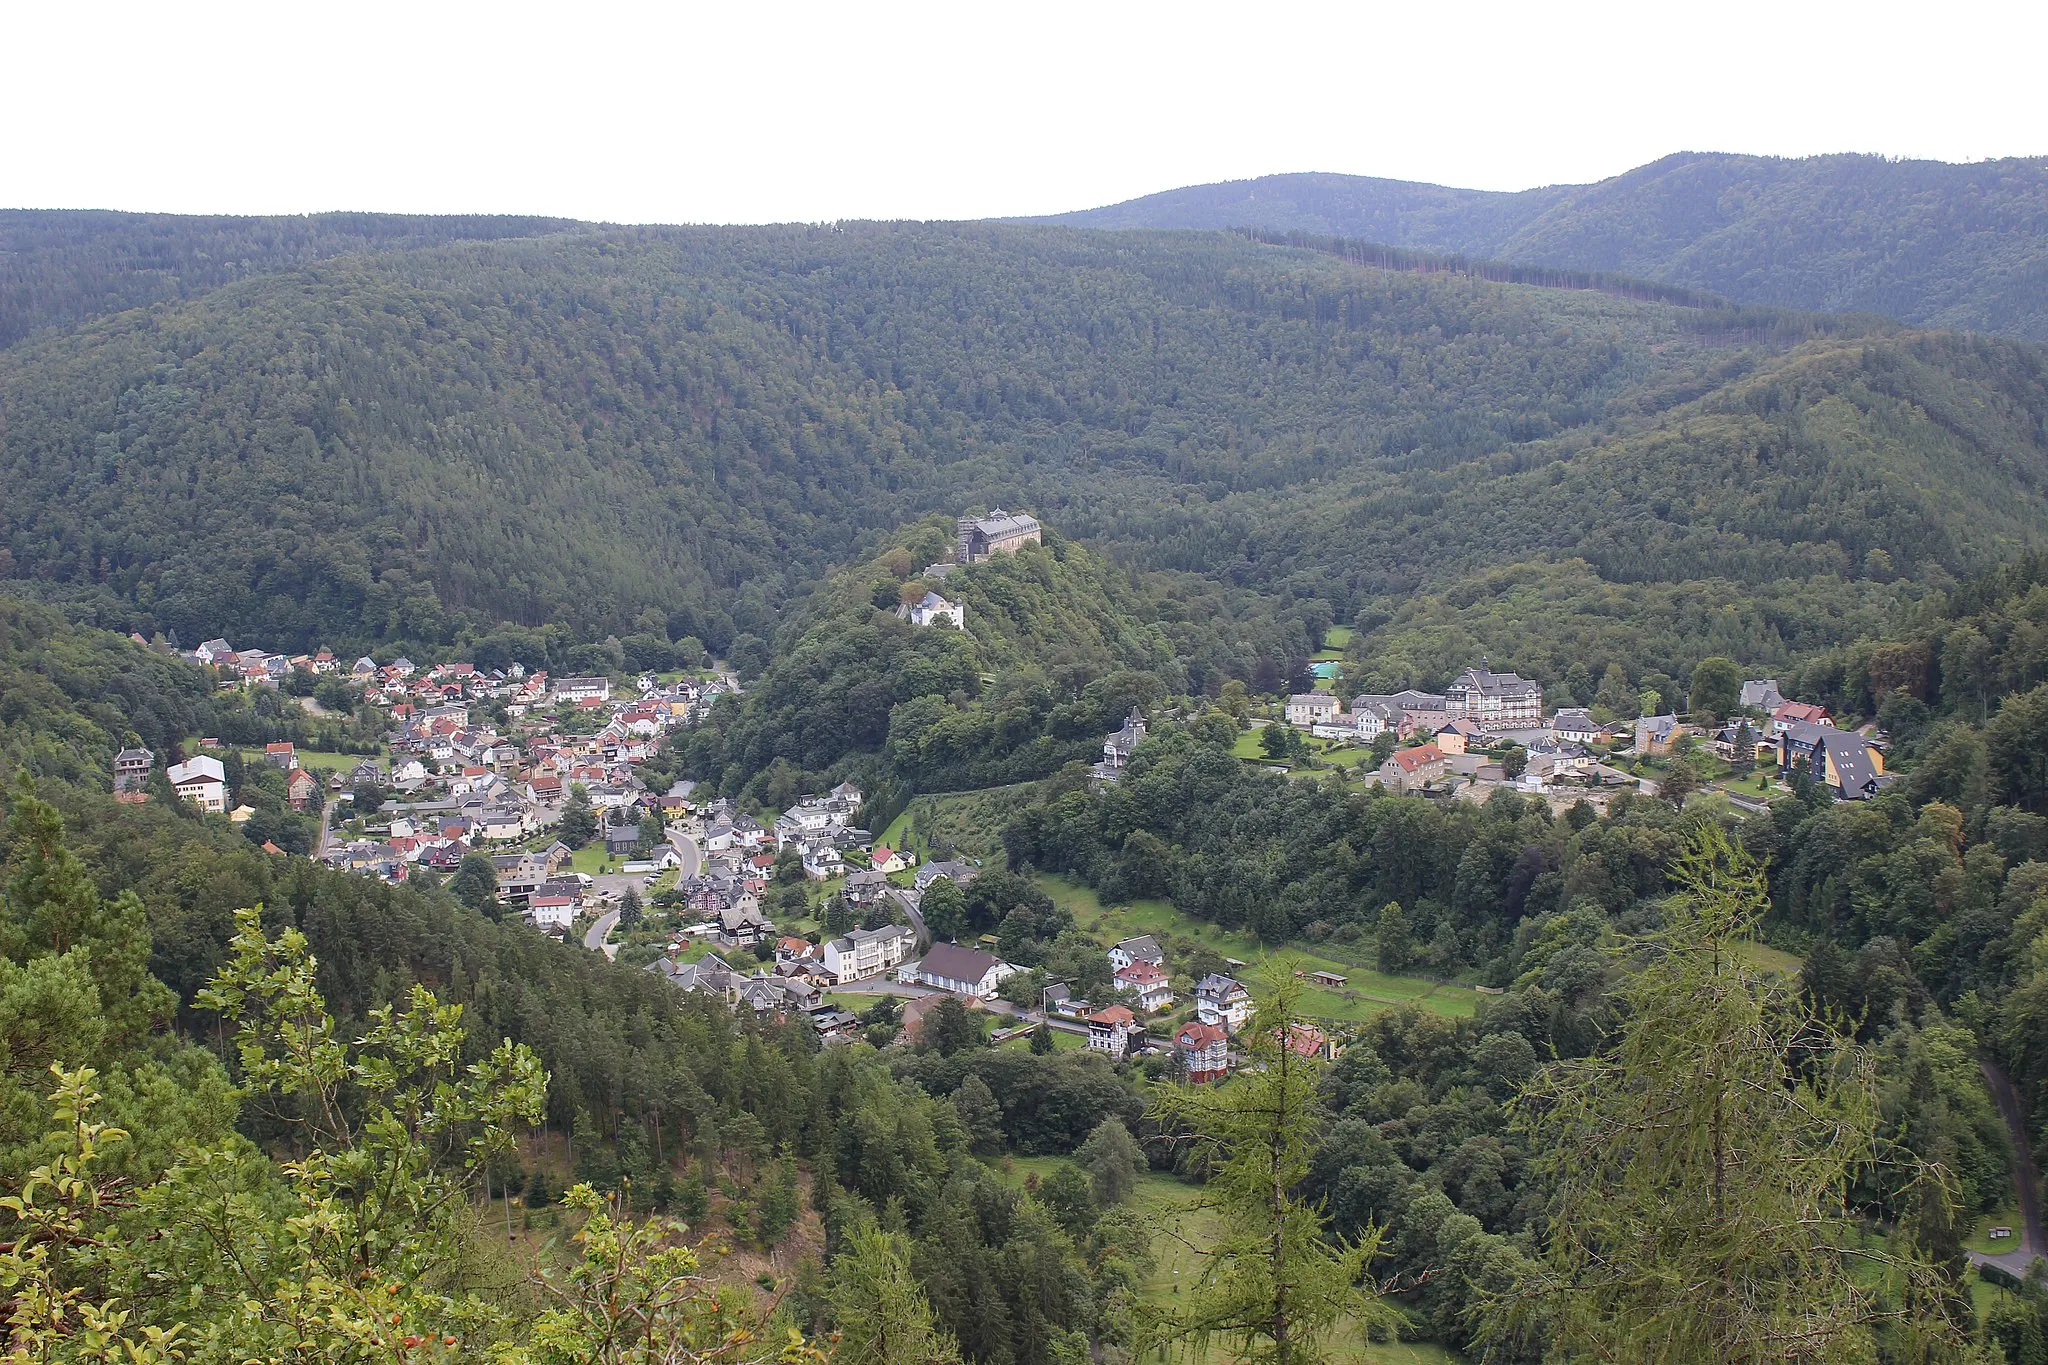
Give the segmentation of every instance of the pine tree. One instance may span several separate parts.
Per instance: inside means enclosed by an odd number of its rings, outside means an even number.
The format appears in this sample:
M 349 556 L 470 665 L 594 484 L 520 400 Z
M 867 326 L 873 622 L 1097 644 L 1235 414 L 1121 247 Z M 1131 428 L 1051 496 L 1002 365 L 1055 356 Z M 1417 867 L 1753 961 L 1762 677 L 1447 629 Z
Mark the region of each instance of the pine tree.
M 840 1336 L 833 1358 L 837 1365 L 956 1365 L 960 1354 L 952 1338 L 937 1327 L 926 1294 L 911 1270 L 907 1245 L 902 1236 L 869 1225 L 853 1233 L 844 1249 L 833 1258 L 826 1296 Z
M 573 850 L 588 844 L 597 834 L 597 822 L 587 788 L 581 782 L 572 783 L 557 828 L 557 836 Z
M 1244 1042 L 1251 1064 L 1238 1078 L 1223 1086 L 1161 1085 L 1150 1111 L 1211 1173 L 1198 1206 L 1215 1210 L 1220 1233 L 1205 1255 L 1198 1290 L 1177 1310 L 1148 1310 L 1139 1352 L 1183 1344 L 1202 1354 L 1213 1339 L 1223 1338 L 1233 1360 L 1308 1365 L 1324 1359 L 1323 1344 L 1341 1324 L 1375 1315 L 1377 1305 L 1357 1287 L 1380 1240 L 1373 1230 L 1352 1246 L 1331 1240 L 1321 1208 L 1296 1194 L 1310 1169 L 1320 1141 L 1319 1063 L 1290 1045 L 1300 1037 L 1299 985 L 1286 961 L 1270 958 L 1255 994 L 1256 1011 Z
M 501 912 L 497 896 L 498 882 L 490 856 L 472 851 L 464 856 L 457 871 L 449 882 L 449 889 L 462 903 L 492 919 L 499 918 Z
M 1411 929 L 1406 915 L 1399 903 L 1390 901 L 1380 911 L 1377 919 L 1376 964 L 1380 971 L 1391 974 L 1397 974 L 1407 970 L 1414 958 L 1414 945 Z
M 967 1135 L 970 1151 L 977 1156 L 994 1156 L 1002 1151 L 1004 1140 L 1003 1116 L 1001 1107 L 992 1090 L 980 1076 L 970 1074 L 954 1093 L 953 1102 L 961 1124 Z
M 1501 1301 L 1496 1336 L 1544 1339 L 1564 1358 L 1667 1363 L 1861 1360 L 1872 1356 L 1877 1325 L 1925 1347 L 1956 1340 L 1936 1270 L 1913 1252 L 1866 1245 L 1845 1201 L 1850 1184 L 1881 1161 L 1874 1059 L 1802 1002 L 1796 990 L 1751 970 L 1739 950 L 1765 906 L 1763 872 L 1716 824 L 1694 829 L 1673 874 L 1679 886 L 1663 928 L 1639 943 L 1641 968 L 1619 988 L 1620 1039 L 1603 1054 L 1554 1066 L 1514 1103 L 1515 1121 L 1554 1196 L 1541 1270 Z
M 1103 1119 L 1074 1153 L 1074 1161 L 1088 1174 L 1097 1204 L 1105 1208 L 1123 1201 L 1135 1190 L 1138 1175 L 1148 1167 L 1145 1155 L 1120 1119 L 1113 1116 Z

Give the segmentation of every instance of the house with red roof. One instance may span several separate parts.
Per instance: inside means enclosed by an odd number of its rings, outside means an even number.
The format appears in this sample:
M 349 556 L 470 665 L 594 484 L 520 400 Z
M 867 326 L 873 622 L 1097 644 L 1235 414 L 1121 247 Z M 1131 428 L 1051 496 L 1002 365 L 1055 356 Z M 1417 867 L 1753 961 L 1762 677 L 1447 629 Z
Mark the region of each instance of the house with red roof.
M 1122 1005 L 1111 1005 L 1087 1017 L 1089 1048 L 1107 1053 L 1114 1058 L 1122 1058 L 1128 1051 L 1131 1039 L 1142 1031 L 1132 1011 Z
M 1832 726 L 1831 715 L 1825 706 L 1785 700 L 1771 714 L 1771 729 L 1773 735 L 1783 735 L 1796 724 Z
M 1446 769 L 1444 754 L 1435 742 L 1428 742 L 1411 748 L 1398 750 L 1377 770 L 1377 778 L 1389 790 L 1405 793 L 1415 791 L 1442 777 Z
M 1202 1084 L 1222 1079 L 1228 1074 L 1228 1032 L 1220 1026 L 1191 1020 L 1174 1035 L 1174 1049 L 1189 1083 Z
M 1132 994 L 1143 1011 L 1154 1012 L 1166 1008 L 1173 1002 L 1167 974 L 1157 963 L 1140 959 L 1116 971 L 1114 978 L 1117 987 Z

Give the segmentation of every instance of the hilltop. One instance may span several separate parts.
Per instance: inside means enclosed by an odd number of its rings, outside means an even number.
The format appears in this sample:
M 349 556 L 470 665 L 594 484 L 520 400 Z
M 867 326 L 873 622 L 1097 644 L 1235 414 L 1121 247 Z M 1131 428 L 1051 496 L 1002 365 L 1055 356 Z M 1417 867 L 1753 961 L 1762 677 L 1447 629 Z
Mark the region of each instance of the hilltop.
M 1584 561 L 1652 667 L 1683 671 L 1698 650 L 1658 595 L 1704 583 L 1760 665 L 1842 641 L 1919 590 L 1980 571 L 2042 539 L 2048 395 L 2040 352 L 2021 343 L 1902 332 L 1888 324 L 1376 266 L 1327 250 L 1187 233 L 1106 234 L 1043 226 L 869 224 L 830 228 L 593 230 L 352 254 L 42 333 L 0 353 L 0 469 L 15 496 L 0 507 L 0 573 L 103 624 L 195 641 L 223 634 L 293 650 L 391 645 L 572 667 L 574 646 L 695 639 L 721 657 L 794 642 L 793 613 L 831 571 L 884 550 L 896 528 L 975 504 L 1022 506 L 1146 581 L 1193 689 L 1294 666 L 1334 623 L 1378 629 L 1420 595 L 1448 603 L 1497 658 L 1513 658 L 1514 622 L 1485 619 L 1499 568 Z
M 194 298 L 235 281 L 299 267 L 345 254 L 557 232 L 580 226 L 570 220 L 488 215 L 433 216 L 355 213 L 245 217 L 46 210 L 0 209 L 0 349 L 43 329 L 74 324 L 96 316 L 173 300 Z
M 1843 154 L 1797 159 L 1681 152 L 1600 182 L 1502 193 L 1336 174 L 1280 175 L 1165 191 L 1114 205 L 1057 215 L 1043 221 L 1094 228 L 1265 229 L 1345 237 L 1565 268 L 1618 272 L 1716 293 L 1745 302 L 1837 312 L 1873 312 L 1918 324 L 2048 340 L 2048 158 L 2018 158 L 1963 165 Z

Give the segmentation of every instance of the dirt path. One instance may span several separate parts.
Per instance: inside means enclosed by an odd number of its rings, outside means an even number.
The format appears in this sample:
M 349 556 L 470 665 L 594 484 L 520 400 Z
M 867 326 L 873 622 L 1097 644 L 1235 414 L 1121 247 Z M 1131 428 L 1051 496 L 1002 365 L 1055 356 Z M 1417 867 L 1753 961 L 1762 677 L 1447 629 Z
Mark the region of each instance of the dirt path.
M 2021 1215 L 2018 1229 L 2021 1245 L 2013 1251 L 1998 1253 L 1968 1253 L 1973 1264 L 1995 1266 L 2017 1277 L 2023 1277 L 2035 1257 L 2048 1255 L 2048 1234 L 2043 1233 L 2039 1174 L 2033 1158 L 2026 1123 L 2013 1083 L 1997 1064 L 1988 1059 L 1979 1059 L 1982 1072 L 2010 1136 L 2014 1154 L 2013 1170 L 2015 1189 Z

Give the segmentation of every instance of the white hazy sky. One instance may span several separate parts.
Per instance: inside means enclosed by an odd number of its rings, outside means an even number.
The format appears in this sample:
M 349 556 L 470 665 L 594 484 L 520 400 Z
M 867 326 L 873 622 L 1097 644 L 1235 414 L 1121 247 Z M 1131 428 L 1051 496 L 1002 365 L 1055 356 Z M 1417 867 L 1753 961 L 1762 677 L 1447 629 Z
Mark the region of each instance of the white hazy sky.
M 460 3 L 306 0 L 181 5 L 0 0 L 0 205 L 245 213 L 324 211 L 527 212 L 627 222 L 723 222 L 1024 215 L 1092 206 L 1175 186 L 1285 171 L 1326 170 L 1499 189 L 1599 179 L 1679 149 L 1803 155 L 1843 150 L 1954 160 L 2048 153 L 2048 110 L 2041 75 L 2048 5 L 1831 3 L 1415 4 L 861 3 Z

